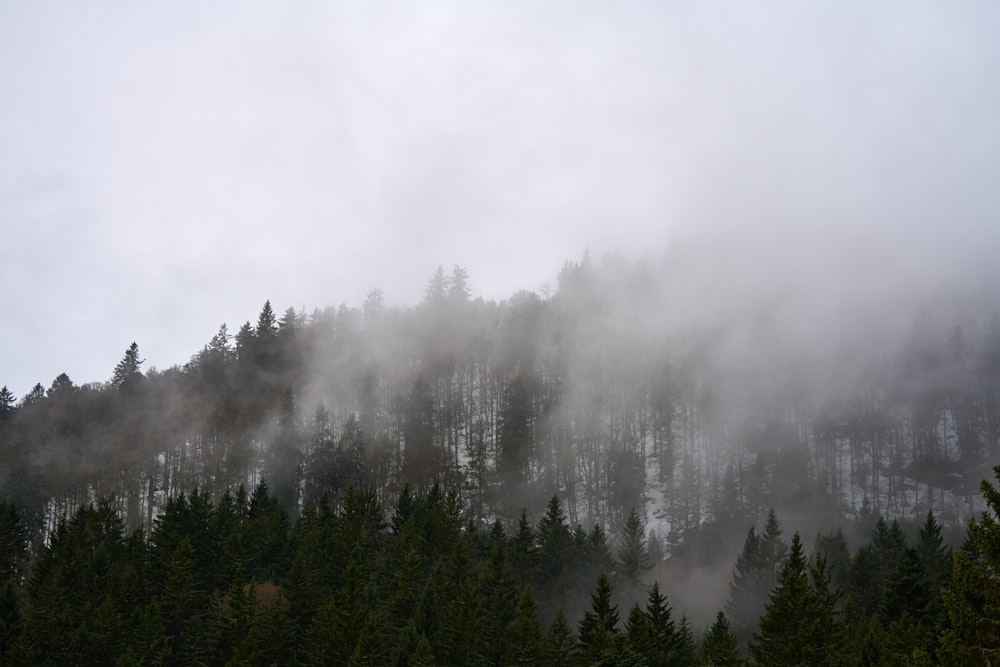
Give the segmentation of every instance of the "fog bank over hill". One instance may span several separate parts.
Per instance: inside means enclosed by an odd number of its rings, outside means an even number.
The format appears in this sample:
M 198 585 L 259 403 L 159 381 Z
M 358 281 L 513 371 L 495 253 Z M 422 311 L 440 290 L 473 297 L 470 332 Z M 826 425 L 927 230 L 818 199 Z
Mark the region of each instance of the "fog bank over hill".
M 949 267 L 975 268 L 996 243 L 1000 138 L 998 11 L 994 3 L 850 2 L 792 8 L 782 3 L 548 3 L 403 3 L 280 7 L 257 3 L 172 3 L 169 10 L 112 2 L 68 8 L 44 1 L 0 7 L 0 212 L 4 233 L 0 251 L 0 301 L 7 343 L 0 352 L 1 380 L 19 396 L 63 372 L 80 383 L 103 379 L 132 339 L 141 342 L 149 363 L 163 369 L 182 362 L 223 322 L 240 323 L 266 299 L 300 308 L 362 303 L 369 289 L 381 287 L 390 305 L 414 306 L 433 268 L 458 263 L 469 269 L 473 293 L 495 301 L 554 282 L 564 258 L 615 253 L 659 263 L 671 242 L 691 240 L 730 247 L 713 271 L 732 278 L 795 261 L 794 287 L 814 295 L 834 291 L 824 313 L 803 312 L 799 320 L 825 321 L 840 298 L 854 302 L 885 281 L 921 294 L 948 286 Z

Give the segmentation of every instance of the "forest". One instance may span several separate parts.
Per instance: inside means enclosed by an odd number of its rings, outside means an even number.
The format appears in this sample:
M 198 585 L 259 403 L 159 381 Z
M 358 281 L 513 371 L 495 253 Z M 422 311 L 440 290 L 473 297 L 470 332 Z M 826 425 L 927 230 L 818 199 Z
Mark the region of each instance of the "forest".
M 519 292 L 500 302 L 471 297 L 469 274 L 461 266 L 434 271 L 419 305 L 393 308 L 375 288 L 362 306 L 276 313 L 270 302 L 232 334 L 226 324 L 182 367 L 146 368 L 137 342 L 128 346 L 108 381 L 77 384 L 64 374 L 20 397 L 0 389 L 0 543 L 4 581 L 0 611 L 0 652 L 10 664 L 389 664 L 822 665 L 995 664 L 1000 657 L 999 493 L 988 483 L 1000 458 L 1000 314 L 994 294 L 846 294 L 814 285 L 808 290 L 781 276 L 720 278 L 711 249 L 683 246 L 659 262 L 586 257 L 565 263 L 555 287 Z

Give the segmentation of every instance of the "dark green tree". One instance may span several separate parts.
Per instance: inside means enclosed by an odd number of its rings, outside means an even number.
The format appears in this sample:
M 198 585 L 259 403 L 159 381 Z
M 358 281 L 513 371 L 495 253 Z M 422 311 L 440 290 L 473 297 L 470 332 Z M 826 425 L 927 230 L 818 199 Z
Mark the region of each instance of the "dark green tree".
M 604 529 L 596 523 L 587 535 L 584 544 L 580 547 L 585 551 L 580 575 L 586 580 L 595 580 L 601 573 L 606 574 L 610 577 L 616 576 L 618 568 L 614 557 L 611 552 Z
M 652 568 L 652 563 L 646 548 L 645 531 L 641 520 L 637 512 L 633 507 L 625 523 L 618 551 L 619 573 L 621 579 L 629 591 L 638 590 L 643 578 Z
M 1000 664 L 1000 581 L 996 575 L 1000 570 L 1000 491 L 987 480 L 983 480 L 980 487 L 988 508 L 977 519 L 970 520 L 967 531 L 968 549 L 954 550 L 950 586 L 942 590 L 942 599 L 950 622 L 941 634 L 938 658 L 943 666 L 983 666 Z M 993 468 L 995 477 L 1000 481 L 1000 465 Z
M 508 665 L 540 665 L 542 660 L 542 630 L 537 615 L 537 608 L 530 584 L 524 587 L 517 606 L 515 619 L 510 627 L 508 642 L 506 653 Z
M 519 519 L 517 530 L 511 539 L 510 557 L 511 567 L 522 586 L 533 579 L 537 563 L 536 535 L 527 517 L 526 510 L 522 509 Z
M 518 614 L 517 582 L 508 562 L 506 541 L 501 540 L 496 543 L 492 550 L 488 568 L 482 582 L 480 596 L 484 602 L 484 612 L 479 634 L 480 646 L 478 652 L 488 665 L 502 665 L 508 662 L 506 651 L 509 647 L 510 627 Z
M 850 574 L 851 560 L 850 553 L 842 530 L 838 529 L 837 531 L 825 534 L 817 533 L 814 551 L 815 556 L 823 558 L 829 573 L 831 590 L 836 597 L 846 592 L 847 583 Z
M 763 612 L 768 594 L 775 581 L 774 571 L 761 538 L 756 532 L 755 528 L 751 527 L 748 532 L 741 552 L 738 556 L 735 564 L 726 605 L 726 615 L 732 619 L 734 631 L 744 648 L 753 630 L 757 627 L 758 620 Z
M 648 617 L 636 602 L 631 609 L 624 625 L 624 634 L 631 649 L 641 656 L 648 656 L 652 651 L 654 644 L 651 625 Z
M 538 522 L 536 530 L 538 545 L 537 557 L 539 590 L 548 602 L 542 609 L 542 617 L 546 618 L 566 604 L 565 582 L 567 563 L 571 558 L 572 537 L 566 521 L 566 515 L 557 497 L 553 496 L 549 501 L 546 512 Z
M 554 667 L 568 667 L 575 664 L 575 654 L 576 644 L 574 634 L 563 613 L 560 609 L 556 614 L 546 634 L 543 645 L 544 664 Z
M 654 582 L 647 595 L 647 601 L 644 612 L 649 624 L 651 642 L 643 654 L 651 667 L 656 667 L 669 664 L 675 658 L 679 644 L 679 638 L 676 625 L 672 617 L 672 610 L 666 595 L 661 592 L 658 582 Z
M 943 539 L 941 527 L 932 512 L 928 512 L 924 523 L 921 527 L 916 547 L 922 563 L 929 579 L 934 597 L 938 600 L 940 599 L 939 591 L 941 587 L 947 585 L 950 577 L 951 559 L 951 554 Z
M 144 360 L 139 359 L 139 349 L 137 343 L 133 342 L 127 349 L 121 361 L 119 361 L 114 370 L 111 382 L 112 386 L 120 390 L 126 391 L 136 386 L 141 376 L 140 368 Z
M 793 536 L 790 553 L 779 575 L 777 584 L 766 604 L 765 612 L 760 621 L 759 631 L 754 633 L 749 649 L 756 665 L 795 666 L 815 666 L 833 664 L 835 657 L 832 639 L 834 632 L 832 610 L 824 596 L 814 588 L 809 578 L 806 560 L 798 533 Z
M 739 653 L 738 644 L 736 638 L 732 633 L 724 613 L 720 611 L 702 641 L 701 648 L 701 657 L 702 663 L 714 667 L 739 667 L 742 663 Z
M 599 659 L 604 650 L 610 647 L 612 636 L 618 632 L 619 616 L 616 605 L 611 605 L 612 593 L 612 588 L 608 577 L 603 574 L 598 578 L 596 590 L 591 595 L 591 609 L 585 612 L 579 624 L 579 640 L 580 652 L 585 660 L 595 660 Z
M 686 615 L 682 615 L 681 619 L 677 627 L 676 636 L 676 642 L 672 652 L 670 664 L 679 667 L 695 667 L 697 656 L 697 647 L 694 639 L 694 635 Z

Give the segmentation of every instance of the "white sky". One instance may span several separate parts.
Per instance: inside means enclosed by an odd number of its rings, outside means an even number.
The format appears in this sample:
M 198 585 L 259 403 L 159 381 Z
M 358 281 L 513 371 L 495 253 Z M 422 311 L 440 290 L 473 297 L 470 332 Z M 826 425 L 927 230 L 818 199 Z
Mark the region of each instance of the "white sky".
M 612 251 L 660 257 L 673 236 L 692 234 L 743 234 L 790 246 L 819 239 L 880 239 L 879 252 L 931 259 L 949 244 L 975 249 L 972 261 L 993 262 L 1000 224 L 1000 2 L 980 2 L 398 2 L 0 2 L 0 380 L 19 396 L 65 371 L 78 383 L 107 380 L 128 344 L 137 341 L 149 367 L 183 363 L 226 322 L 232 330 L 255 317 L 266 298 L 278 309 L 361 303 L 368 289 L 382 287 L 390 304 L 413 304 L 437 265 L 467 267 L 474 294 L 497 299 L 553 281 L 565 259 Z

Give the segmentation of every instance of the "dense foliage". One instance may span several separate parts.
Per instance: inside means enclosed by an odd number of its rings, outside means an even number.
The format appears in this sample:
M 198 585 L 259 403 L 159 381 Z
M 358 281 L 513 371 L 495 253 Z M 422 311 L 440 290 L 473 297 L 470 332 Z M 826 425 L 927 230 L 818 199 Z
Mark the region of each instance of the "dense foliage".
M 128 530 L 109 502 L 79 507 L 31 556 L 21 517 L 9 503 L 0 504 L 0 657 L 4 664 L 43 665 L 293 664 L 394 665 L 834 665 L 991 664 L 996 653 L 997 543 L 1000 538 L 998 491 L 984 482 L 992 510 L 970 526 L 968 541 L 952 562 L 934 516 L 929 514 L 915 543 L 881 520 L 849 563 L 835 563 L 846 551 L 816 549 L 808 558 L 798 531 L 792 537 L 746 651 L 741 651 L 726 615 L 720 610 L 709 627 L 696 629 L 673 609 L 666 591 L 657 581 L 637 591 L 629 524 L 614 541 L 622 545 L 617 558 L 609 556 L 606 542 L 569 525 L 555 497 L 535 525 L 523 520 L 510 536 L 498 521 L 487 529 L 469 522 L 458 493 L 433 485 L 425 492 L 405 491 L 388 514 L 372 490 L 348 489 L 334 505 L 327 494 L 306 506 L 293 522 L 277 496 L 262 482 L 249 494 L 241 487 L 214 500 L 198 490 L 171 499 L 149 533 Z M 842 586 L 830 583 L 840 567 L 851 571 Z M 740 559 L 733 580 L 745 579 L 747 563 Z M 770 532 L 781 528 L 772 514 Z M 640 545 L 638 559 L 649 559 Z

